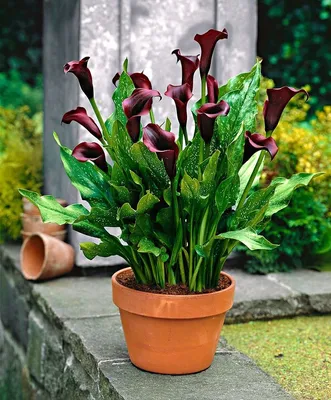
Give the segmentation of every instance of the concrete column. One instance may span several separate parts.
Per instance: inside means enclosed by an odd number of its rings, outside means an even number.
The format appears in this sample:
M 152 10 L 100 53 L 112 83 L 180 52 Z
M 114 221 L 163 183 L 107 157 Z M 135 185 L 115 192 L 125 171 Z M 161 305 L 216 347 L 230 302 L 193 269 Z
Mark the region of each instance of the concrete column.
M 71 148 L 81 141 L 92 139 L 89 133 L 75 123 L 61 126 L 60 121 L 65 112 L 80 105 L 85 107 L 92 116 L 92 111 L 85 96 L 80 91 L 76 79 L 72 76 L 63 76 L 63 65 L 68 61 L 90 55 L 89 67 L 92 71 L 95 89 L 95 97 L 105 119 L 112 111 L 112 77 L 118 71 L 125 57 L 129 57 L 129 70 L 133 72 L 144 70 L 153 83 L 153 87 L 163 93 L 169 83 L 180 84 L 181 74 L 180 65 L 176 65 L 176 57 L 170 54 L 174 48 L 180 48 L 183 54 L 199 54 L 199 46 L 193 39 L 195 33 L 202 33 L 211 28 L 228 28 L 230 35 L 229 41 L 223 41 L 215 59 L 213 72 L 221 82 L 233 75 L 251 68 L 255 60 L 256 22 L 256 0 L 243 1 L 235 0 L 228 2 L 222 0 L 118 0 L 44 0 L 44 81 L 45 85 L 44 148 L 44 192 L 74 202 L 81 201 L 77 192 L 71 185 L 63 170 L 57 146 L 52 137 L 53 130 L 58 133 L 63 144 Z M 173 125 L 176 130 L 175 109 L 171 99 L 164 96 L 161 103 L 155 102 L 156 119 L 161 123 L 168 115 L 173 121 Z M 121 262 L 121 258 L 86 260 L 78 250 L 76 264 L 81 267 L 107 265 Z M 75 232 L 70 232 L 70 242 L 79 250 L 79 241 L 91 240 Z M 197 72 L 195 86 L 199 93 L 199 81 Z

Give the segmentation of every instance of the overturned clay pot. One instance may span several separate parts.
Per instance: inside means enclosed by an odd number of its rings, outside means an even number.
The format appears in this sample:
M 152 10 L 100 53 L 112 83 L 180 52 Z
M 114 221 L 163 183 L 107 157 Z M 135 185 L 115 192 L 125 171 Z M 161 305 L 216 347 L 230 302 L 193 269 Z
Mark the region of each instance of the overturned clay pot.
M 74 265 L 74 248 L 68 244 L 54 237 L 41 233 L 35 233 L 26 239 L 23 244 L 21 251 L 21 267 L 24 277 L 29 280 L 43 280 L 52 278 L 66 274 L 70 272 Z

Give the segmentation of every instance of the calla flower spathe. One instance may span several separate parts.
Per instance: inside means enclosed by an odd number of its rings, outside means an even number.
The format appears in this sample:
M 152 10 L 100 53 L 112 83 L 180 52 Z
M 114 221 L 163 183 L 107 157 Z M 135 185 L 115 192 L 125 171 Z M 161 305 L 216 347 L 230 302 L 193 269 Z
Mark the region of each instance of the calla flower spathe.
M 125 114 L 127 118 L 131 118 L 133 116 L 142 116 L 148 114 L 151 108 L 152 104 L 152 98 L 157 97 L 162 98 L 159 92 L 155 90 L 140 88 L 134 90 L 131 96 L 127 98 L 122 102 L 122 106 Z
M 222 39 L 228 39 L 228 33 L 226 29 L 223 29 L 223 31 L 213 30 L 215 29 L 210 29 L 209 31 L 203 34 L 196 34 L 194 38 L 195 41 L 198 42 L 201 48 L 200 70 L 200 74 L 202 78 L 206 78 L 208 74 L 210 69 L 213 52 L 217 42 Z
M 152 85 L 149 79 L 145 74 L 136 72 L 137 73 L 134 73 L 128 74 L 132 80 L 135 87 L 135 88 L 152 89 Z M 117 85 L 116 84 L 120 77 L 120 73 L 116 73 L 112 80 L 113 83 L 116 87 Z
M 208 75 L 207 78 L 207 84 L 208 102 L 211 103 L 216 103 L 218 100 L 218 82 L 212 75 Z
M 108 167 L 106 161 L 104 152 L 102 148 L 98 143 L 92 142 L 82 142 L 75 147 L 72 152 L 72 156 L 76 158 L 78 161 L 83 162 L 92 161 L 96 165 L 102 170 L 107 173 Z
M 184 84 L 177 86 L 172 85 L 168 85 L 165 95 L 173 99 L 175 103 L 176 107 L 179 124 L 183 127 L 185 127 L 187 122 L 187 104 L 193 95 L 191 91 L 190 85 L 188 83 L 184 83 Z
M 188 83 L 190 86 L 191 90 L 193 90 L 193 80 L 194 74 L 197 69 L 199 65 L 199 60 L 198 55 L 196 56 L 187 56 L 181 55 L 180 50 L 176 49 L 171 53 L 176 55 L 177 57 L 177 62 L 179 61 L 181 62 L 182 70 L 182 84 Z
M 140 124 L 141 116 L 148 114 L 152 106 L 152 101 L 153 97 L 159 97 L 161 100 L 161 96 L 159 92 L 155 90 L 140 88 L 134 90 L 131 96 L 123 101 L 122 105 L 124 112 L 128 119 L 126 126 L 128 132 L 133 142 L 138 141 L 140 132 Z
M 85 57 L 79 61 L 70 61 L 64 65 L 64 72 L 66 73 L 70 72 L 74 74 L 77 78 L 81 87 L 82 91 L 84 92 L 88 99 L 94 98 L 94 91 L 92 77 L 91 73 L 87 65 L 88 61 L 90 57 Z
M 69 124 L 73 121 L 77 122 L 78 123 L 88 130 L 93 136 L 100 140 L 103 137 L 99 128 L 96 124 L 94 120 L 90 117 L 88 115 L 85 108 L 82 107 L 78 107 L 74 110 L 69 111 L 63 115 L 62 119 L 62 123 Z
M 275 141 L 272 137 L 266 137 L 263 135 L 256 133 L 252 134 L 251 132 L 247 131 L 245 133 L 245 141 L 244 156 L 243 161 L 244 163 L 255 153 L 259 151 L 264 150 L 268 151 L 271 157 L 271 161 L 275 157 L 278 151 L 278 147 Z
M 217 116 L 225 116 L 230 112 L 230 107 L 228 103 L 223 100 L 218 103 L 207 103 L 201 106 L 197 111 L 197 120 L 201 136 L 206 143 L 210 143 L 213 135 L 214 126 Z
M 150 123 L 143 128 L 143 141 L 147 148 L 152 152 L 156 153 L 159 159 L 163 160 L 165 168 L 170 178 L 174 177 L 176 173 L 176 161 L 178 157 L 179 149 L 175 141 L 175 135 L 171 132 L 164 130 L 158 125 Z
M 290 87 L 285 86 L 280 88 L 267 89 L 267 94 L 268 98 L 265 102 L 263 112 L 265 124 L 265 128 L 266 132 L 273 131 L 277 126 L 281 116 L 284 109 L 288 103 L 296 94 L 300 93 L 304 93 L 306 95 L 306 99 L 308 101 L 309 95 L 305 89 L 297 89 Z

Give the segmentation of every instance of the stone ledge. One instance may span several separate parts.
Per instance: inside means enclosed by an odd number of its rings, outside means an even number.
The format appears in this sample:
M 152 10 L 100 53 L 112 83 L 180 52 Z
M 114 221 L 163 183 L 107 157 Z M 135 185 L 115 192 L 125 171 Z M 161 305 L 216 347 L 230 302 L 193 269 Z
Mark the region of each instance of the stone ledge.
M 15 342 L 19 355 L 16 361 L 15 374 L 19 369 L 17 365 L 21 366 L 22 375 L 19 379 L 31 393 L 41 393 L 40 398 L 63 399 L 122 399 L 170 400 L 174 398 L 193 400 L 197 399 L 256 400 L 278 400 L 291 398 L 283 389 L 244 355 L 220 341 L 212 367 L 202 373 L 189 376 L 161 376 L 140 371 L 130 363 L 117 310 L 111 299 L 110 276 L 73 277 L 69 276 L 46 282 L 33 284 L 24 280 L 19 270 L 18 257 L 18 246 L 0 248 L 1 284 L 1 315 L 6 334 L 0 336 L 5 343 L 1 346 L 0 355 L 10 347 L 12 355 Z M 330 294 L 328 290 L 331 274 L 308 271 L 297 271 L 291 274 L 272 274 L 268 276 L 251 276 L 239 270 L 227 269 L 237 279 L 237 289 L 234 307 L 227 318 L 230 322 L 301 314 L 315 312 L 326 312 L 330 310 Z M 16 318 L 10 317 L 12 310 Z

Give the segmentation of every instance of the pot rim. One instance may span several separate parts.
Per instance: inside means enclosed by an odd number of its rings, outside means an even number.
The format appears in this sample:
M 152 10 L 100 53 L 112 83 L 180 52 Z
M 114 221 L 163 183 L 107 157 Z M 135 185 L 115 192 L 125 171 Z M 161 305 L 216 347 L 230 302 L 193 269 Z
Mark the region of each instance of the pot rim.
M 118 271 L 112 275 L 113 297 L 114 303 L 122 310 L 135 314 L 158 318 L 179 319 L 203 318 L 224 313 L 232 307 L 235 287 L 235 281 L 233 277 L 225 272 L 221 271 L 222 274 L 228 277 L 231 281 L 230 286 L 225 289 L 209 293 L 182 295 L 176 295 L 153 293 L 141 291 L 127 287 L 118 282 L 116 278 L 120 274 L 131 269 L 131 266 Z
M 20 255 L 21 261 L 21 269 L 23 274 L 26 279 L 32 280 L 36 280 L 40 278 L 44 271 L 46 266 L 46 264 L 48 257 L 49 249 L 46 243 L 44 235 L 49 236 L 51 235 L 49 235 L 38 232 L 35 233 L 32 233 L 30 236 L 25 239 L 22 246 Z M 42 241 L 44 248 L 44 257 L 43 262 L 39 270 L 38 274 L 34 275 L 28 274 L 23 267 L 23 254 L 26 247 L 29 242 L 33 237 L 40 237 L 38 238 Z
M 231 283 L 227 288 L 220 290 L 208 293 L 192 294 L 182 295 L 168 294 L 149 292 L 147 292 L 140 290 L 133 289 L 121 284 L 116 278 L 117 278 L 117 276 L 124 272 L 133 269 L 130 267 L 125 267 L 115 272 L 112 276 L 112 281 L 113 281 L 115 285 L 117 285 L 121 287 L 129 292 L 135 292 L 133 293 L 139 292 L 147 294 L 153 296 L 161 296 L 166 298 L 168 297 L 172 299 L 175 298 L 190 298 L 199 297 L 207 295 L 216 295 L 222 292 L 223 293 L 228 292 L 226 291 L 231 291 L 235 285 L 235 281 L 233 277 L 229 274 L 221 270 L 221 274 L 226 276 L 230 279 Z

